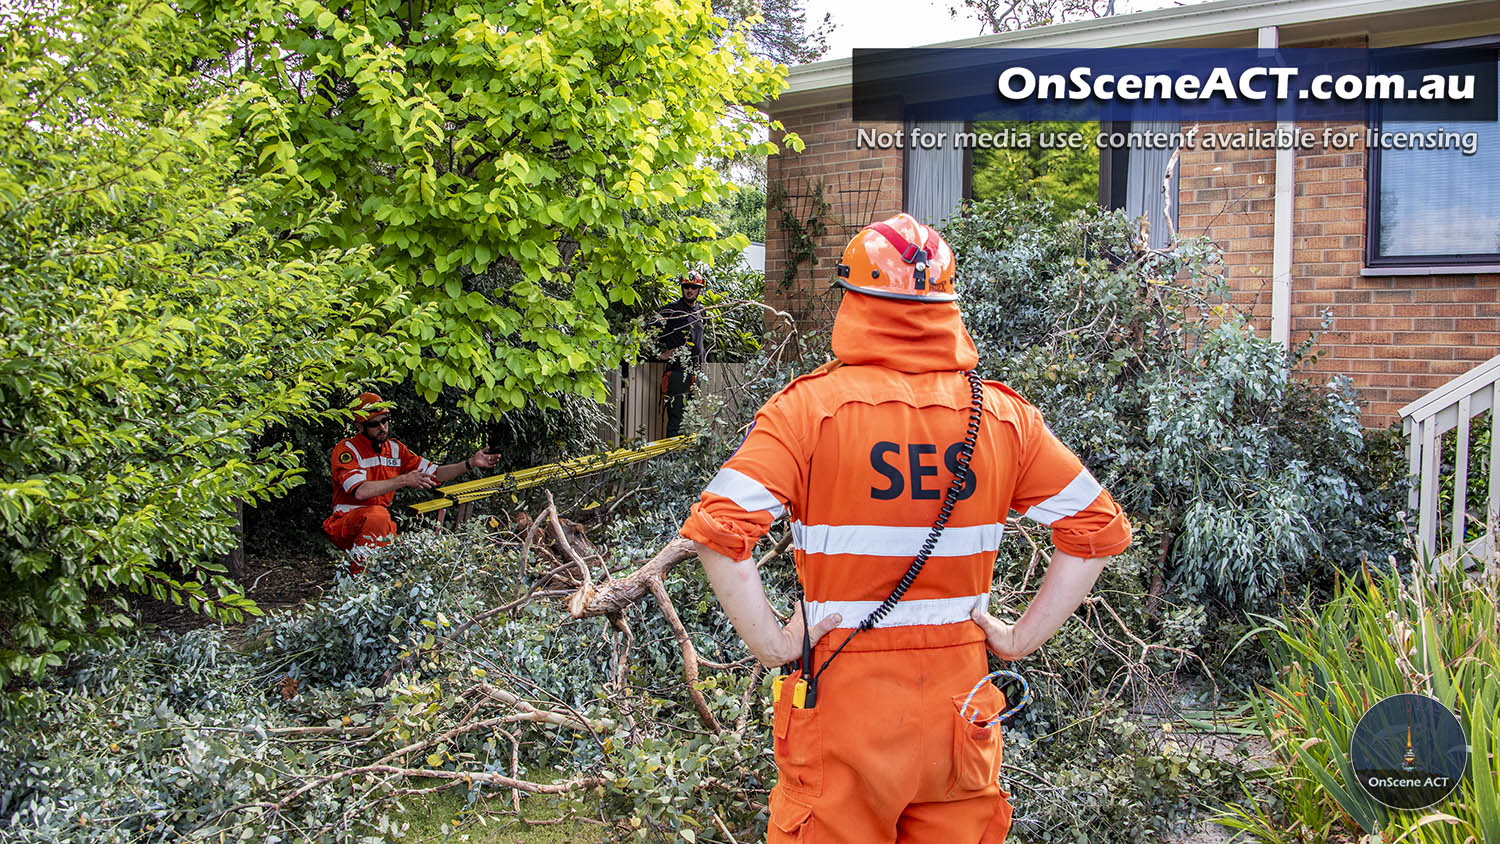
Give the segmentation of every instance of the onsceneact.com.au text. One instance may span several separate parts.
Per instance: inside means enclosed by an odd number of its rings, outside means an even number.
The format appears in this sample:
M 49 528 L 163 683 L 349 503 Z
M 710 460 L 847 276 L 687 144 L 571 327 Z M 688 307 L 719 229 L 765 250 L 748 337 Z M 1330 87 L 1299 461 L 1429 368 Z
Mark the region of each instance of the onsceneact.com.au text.
M 970 131 L 952 132 L 917 128 L 887 131 L 862 127 L 857 130 L 856 149 L 1081 149 L 1090 145 L 1105 149 L 1125 148 L 1207 150 L 1264 149 L 1351 149 L 1360 147 L 1395 150 L 1456 150 L 1469 157 L 1477 153 L 1479 135 L 1474 131 L 1455 131 L 1444 128 L 1404 130 L 1370 127 L 1290 127 L 1223 129 L 1192 127 L 1176 131 L 1030 131 L 1010 125 L 997 131 Z
M 1299 68 L 1290 67 L 1249 67 L 1236 74 L 1224 67 L 1214 68 L 1206 77 L 1193 74 L 1094 74 L 1092 67 L 1080 66 L 1065 74 L 1038 74 L 1027 67 L 1012 67 L 998 75 L 997 92 L 1003 100 L 1081 101 L 1086 100 L 1205 100 L 1217 97 L 1233 100 L 1298 99 L 1324 101 L 1388 100 L 1469 101 L 1475 98 L 1476 82 L 1472 74 L 1426 74 L 1411 83 L 1402 74 L 1312 74 L 1298 87 Z

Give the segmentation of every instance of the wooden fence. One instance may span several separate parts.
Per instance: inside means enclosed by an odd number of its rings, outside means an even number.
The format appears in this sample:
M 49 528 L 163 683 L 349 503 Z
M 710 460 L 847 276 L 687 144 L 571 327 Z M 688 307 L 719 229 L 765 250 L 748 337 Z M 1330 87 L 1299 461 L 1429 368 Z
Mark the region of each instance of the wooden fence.
M 605 440 L 616 446 L 632 440 L 650 442 L 666 437 L 666 407 L 660 381 L 666 370 L 666 364 L 653 362 L 634 365 L 611 373 L 606 380 L 609 391 L 609 403 L 615 407 L 613 430 L 599 432 Z M 742 363 L 708 363 L 692 395 L 714 420 L 735 418 L 745 397 L 744 385 L 748 377 L 747 365 Z M 684 434 L 689 430 L 689 423 L 684 421 Z

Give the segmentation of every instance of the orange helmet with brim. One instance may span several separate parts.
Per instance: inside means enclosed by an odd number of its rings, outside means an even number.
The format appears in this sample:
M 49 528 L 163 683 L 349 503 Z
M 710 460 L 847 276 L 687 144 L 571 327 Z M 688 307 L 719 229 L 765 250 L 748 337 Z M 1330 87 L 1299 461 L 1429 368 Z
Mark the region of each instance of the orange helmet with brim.
M 388 413 L 391 408 L 385 407 L 372 407 L 382 403 L 381 397 L 373 392 L 363 392 L 356 397 L 354 405 L 355 416 L 353 420 L 356 424 L 364 422 L 375 416 Z
M 935 229 L 920 223 L 910 215 L 903 213 L 883 221 L 871 224 L 859 232 L 844 250 L 834 283 L 848 290 L 882 298 L 929 303 L 952 302 L 959 298 L 954 289 L 955 262 L 952 250 Z

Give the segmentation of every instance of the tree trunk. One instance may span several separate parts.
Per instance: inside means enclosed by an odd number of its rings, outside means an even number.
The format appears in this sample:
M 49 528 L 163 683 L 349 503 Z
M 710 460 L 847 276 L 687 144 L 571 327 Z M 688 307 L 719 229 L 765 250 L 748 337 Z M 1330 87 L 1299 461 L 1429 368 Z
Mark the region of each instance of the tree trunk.
M 235 500 L 235 510 L 237 524 L 234 530 L 236 538 L 236 546 L 230 551 L 216 557 L 216 562 L 225 567 L 230 578 L 243 586 L 248 578 L 245 563 L 244 536 L 245 530 L 244 502 L 240 500 Z

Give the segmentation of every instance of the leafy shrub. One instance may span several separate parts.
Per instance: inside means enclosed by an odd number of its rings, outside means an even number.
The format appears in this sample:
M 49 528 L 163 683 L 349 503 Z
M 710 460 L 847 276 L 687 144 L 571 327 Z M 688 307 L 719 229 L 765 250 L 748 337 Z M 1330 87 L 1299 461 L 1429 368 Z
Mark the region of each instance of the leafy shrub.
M 223 3 L 195 0 L 186 6 L 241 36 L 209 73 L 250 77 L 284 107 L 289 143 L 261 145 L 257 152 L 301 175 L 267 220 L 300 220 L 304 204 L 333 193 L 346 202 L 310 243 L 340 246 L 377 245 L 374 261 L 421 306 L 383 372 L 410 382 L 429 401 L 449 386 L 463 391 L 459 407 L 480 419 L 533 404 L 558 411 L 563 393 L 604 399 L 602 374 L 634 355 L 635 343 L 610 326 L 610 309 L 637 302 L 653 280 L 740 250 L 746 239 L 723 231 L 707 216 L 674 214 L 678 208 L 710 204 L 729 195 L 725 177 L 711 165 L 719 157 L 768 154 L 780 147 L 762 138 L 782 127 L 751 106 L 779 94 L 786 70 L 750 52 L 746 24 L 731 26 L 704 2 L 665 5 L 588 2 L 558 6 L 505 2 L 439 4 L 418 15 L 413 7 L 386 3 L 341 10 L 338 4 Z M 345 300 L 364 301 L 367 289 L 352 290 Z M 794 135 L 780 141 L 801 148 Z
M 50 684 L 33 715 L 0 723 L 1 836 L 18 841 L 167 841 L 215 830 L 274 841 L 317 837 L 336 842 L 400 835 L 406 804 L 365 782 L 334 778 L 273 811 L 249 808 L 274 804 L 313 780 L 413 745 L 423 746 L 407 763 L 435 771 L 496 772 L 550 783 L 590 774 L 604 783 L 559 801 L 579 813 L 608 819 L 598 835 L 612 839 L 669 838 L 683 832 L 714 839 L 721 821 L 740 840 L 755 839 L 764 828 L 766 795 L 775 778 L 769 735 L 768 677 L 747 668 L 747 655 L 694 564 L 682 564 L 666 578 L 667 590 L 701 658 L 739 667 L 703 670 L 699 687 L 726 730 L 708 735 L 687 700 L 678 646 L 651 598 L 638 602 L 621 615 L 634 634 L 624 689 L 612 685 L 623 638 L 602 618 L 572 620 L 557 602 L 538 599 L 456 634 L 463 623 L 530 588 L 545 586 L 547 563 L 534 550 L 524 571 L 519 568 L 520 535 L 474 520 L 459 534 L 406 533 L 359 579 L 340 578 L 326 595 L 297 612 L 268 617 L 235 636 L 203 630 L 80 653 Z M 1193 806 L 1235 782 L 1233 769 L 1146 729 L 1094 694 L 1109 678 L 1085 672 L 1083 682 L 1038 683 L 1038 699 L 1007 732 L 1009 785 L 1018 805 L 1017 841 L 1070 841 L 1110 833 L 1118 840 L 1147 842 L 1193 815 Z M 727 424 L 722 434 L 707 433 L 686 450 L 630 471 L 629 483 L 649 487 L 594 536 L 616 577 L 659 549 L 739 435 Z M 449 735 L 473 713 L 478 683 L 490 683 L 547 708 L 609 723 L 596 734 L 525 722 L 505 725 L 516 740 L 518 767 L 512 768 L 510 740 L 494 730 Z M 1093 635 L 1070 626 L 1069 637 L 1047 648 L 1052 659 L 1085 665 L 1101 651 Z M 785 558 L 762 569 L 773 604 L 790 607 L 798 591 L 791 565 Z M 765 366 L 746 388 L 757 398 L 767 396 L 815 356 L 800 362 Z M 502 811 L 504 791 L 475 784 L 463 821 Z M 1139 564 L 1111 568 L 1111 589 L 1139 589 Z M 1135 619 L 1140 611 L 1119 601 L 1120 611 Z M 327 731 L 300 737 L 289 730 Z
M 1042 409 L 1055 433 L 1075 450 L 1130 514 L 1138 527 L 1136 541 L 1157 548 L 1161 562 L 1150 571 L 1153 595 L 1170 586 L 1185 600 L 1215 599 L 1230 609 L 1260 608 L 1307 585 L 1326 587 L 1333 571 L 1349 569 L 1363 557 L 1383 559 L 1394 546 L 1399 473 L 1370 471 L 1370 465 L 1393 466 L 1391 443 L 1382 437 L 1383 453 L 1369 454 L 1370 437 L 1360 428 L 1357 399 L 1343 378 L 1320 384 L 1295 372 L 1314 352 L 1310 341 L 1290 354 L 1250 327 L 1248 317 L 1230 305 L 1220 250 L 1207 240 L 1183 240 L 1162 251 L 1142 248 L 1134 225 L 1121 213 L 1081 212 L 1057 224 L 1036 206 L 996 201 L 973 206 L 946 233 L 958 255 L 966 321 L 981 353 L 981 372 L 1005 381 Z
M 737 263 L 727 268 L 714 271 L 709 279 L 709 285 L 700 296 L 706 311 L 705 338 L 710 361 L 738 362 L 751 360 L 761 350 L 767 312 L 761 302 L 764 297 L 764 274 Z
M 477 531 L 438 539 L 427 533 L 407 536 L 380 558 L 367 578 L 342 578 L 325 598 L 300 613 L 268 617 L 232 640 L 216 627 L 161 638 L 145 637 L 79 654 L 52 682 L 31 712 L 0 722 L 0 837 L 16 841 L 171 841 L 219 833 L 270 841 L 304 840 L 316 828 L 331 841 L 357 841 L 370 832 L 396 831 L 387 803 L 365 804 L 347 779 L 314 787 L 306 798 L 272 811 L 265 807 L 302 783 L 432 735 L 469 704 L 441 692 L 443 657 L 422 655 L 438 636 L 514 583 L 493 542 Z M 506 670 L 535 665 L 524 643 L 550 628 L 513 619 L 500 626 L 465 667 L 482 657 Z M 563 691 L 583 705 L 591 675 L 564 661 L 547 672 L 529 671 L 543 683 L 566 675 L 577 686 Z M 349 740 L 335 732 L 337 725 L 376 728 L 367 740 Z M 333 736 L 299 738 L 285 728 L 323 728 L 335 724 Z M 578 644 L 590 664 L 599 664 L 596 635 Z M 548 740 L 537 744 L 544 754 L 554 752 Z M 382 681 L 393 665 L 397 670 L 389 684 Z
M 253 223 L 282 185 L 281 175 L 255 176 L 249 145 L 280 139 L 276 114 L 256 87 L 236 77 L 205 88 L 187 62 L 211 48 L 215 37 L 163 4 L 116 5 L 63 3 L 17 9 L 6 24 L 7 48 L 0 56 L 0 330 L 0 546 L 0 686 L 57 667 L 68 649 L 129 624 L 119 601 L 94 599 L 111 587 L 141 592 L 233 619 L 254 608 L 210 560 L 231 546 L 235 499 L 264 500 L 300 483 L 300 465 L 291 449 L 252 445 L 269 426 L 319 415 L 318 391 L 343 384 L 380 356 L 394 302 L 371 292 L 369 307 L 349 305 L 344 294 L 381 279 L 369 266 L 369 249 L 291 251 L 303 231 L 274 234 Z M 309 206 L 311 220 L 323 220 L 336 204 Z M 232 129 L 230 116 L 243 107 L 255 118 Z
M 1495 527 L 1487 523 L 1485 508 L 1489 500 L 1490 486 L 1495 474 L 1490 467 L 1494 429 L 1492 421 L 1494 410 L 1475 416 L 1471 421 L 1468 453 L 1465 457 L 1467 464 L 1467 482 L 1465 496 L 1465 517 L 1464 540 L 1471 543 Z M 1441 436 L 1442 462 L 1437 471 L 1439 481 L 1438 504 L 1436 512 L 1440 545 L 1445 547 L 1451 544 L 1451 523 L 1456 489 L 1458 450 L 1458 432 L 1456 427 Z

